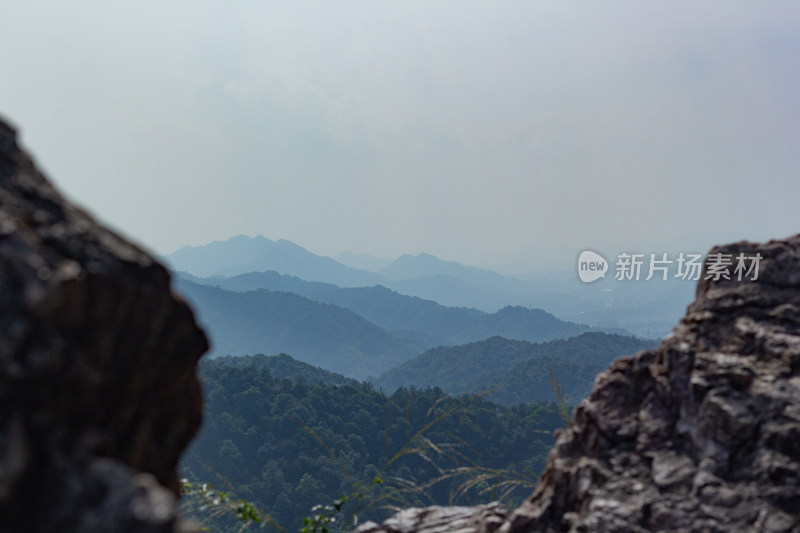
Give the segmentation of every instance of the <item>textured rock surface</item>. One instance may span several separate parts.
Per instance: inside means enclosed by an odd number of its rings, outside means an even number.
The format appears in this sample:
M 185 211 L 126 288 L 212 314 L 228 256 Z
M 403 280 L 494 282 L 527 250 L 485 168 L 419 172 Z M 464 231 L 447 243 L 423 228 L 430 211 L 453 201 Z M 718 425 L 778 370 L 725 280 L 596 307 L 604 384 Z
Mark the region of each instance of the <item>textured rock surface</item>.
M 174 531 L 178 527 L 175 515 L 178 457 L 198 429 L 202 412 L 202 398 L 195 371 L 196 362 L 207 348 L 206 338 L 196 324 L 189 308 L 171 293 L 169 273 L 149 255 L 102 226 L 60 196 L 18 146 L 14 130 L 0 120 L 0 384 L 0 522 L 3 531 Z
M 435 506 L 424 508 L 412 508 L 400 512 L 379 525 L 373 522 L 367 522 L 358 527 L 353 533 L 407 533 L 411 532 L 424 533 L 492 533 L 503 523 L 507 515 L 506 509 L 501 505 L 494 503 L 489 505 L 470 507 L 443 507 Z
M 705 270 L 697 287 L 697 297 L 671 335 L 656 350 L 642 352 L 633 357 L 619 360 L 597 378 L 591 397 L 580 405 L 568 427 L 558 435 L 544 474 L 533 495 L 498 530 L 504 533 L 539 532 L 642 532 L 646 531 L 709 532 L 751 531 L 768 532 L 800 531 L 800 235 L 789 239 L 761 244 L 742 242 L 713 249 L 710 254 L 761 254 L 758 279 L 737 281 L 732 268 L 726 270 L 731 279 L 705 280 Z M 402 531 L 424 531 L 422 524 Z

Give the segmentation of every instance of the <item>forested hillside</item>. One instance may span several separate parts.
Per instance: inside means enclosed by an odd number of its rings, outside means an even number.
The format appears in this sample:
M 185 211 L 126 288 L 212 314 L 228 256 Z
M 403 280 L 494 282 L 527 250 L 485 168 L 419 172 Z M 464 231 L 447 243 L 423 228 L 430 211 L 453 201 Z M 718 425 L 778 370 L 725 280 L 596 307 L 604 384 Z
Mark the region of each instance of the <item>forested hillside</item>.
M 355 379 L 346 377 L 341 374 L 329 371 L 297 360 L 284 353 L 269 356 L 262 354 L 257 354 L 249 356 L 223 356 L 216 358 L 215 362 L 224 366 L 229 366 L 239 368 L 246 368 L 251 367 L 257 370 L 268 370 L 271 376 L 276 379 L 289 378 L 287 379 L 302 381 L 309 384 L 321 384 L 358 386 L 360 382 Z
M 380 376 L 374 383 L 389 393 L 401 386 L 414 386 L 423 387 L 438 386 L 450 394 L 477 393 L 488 392 L 487 398 L 505 405 L 513 405 L 521 402 L 556 401 L 548 367 L 561 383 L 563 394 L 568 403 L 576 404 L 588 395 L 596 375 L 618 357 L 631 355 L 640 350 L 654 347 L 657 343 L 619 335 L 593 332 L 564 340 L 556 340 L 545 343 L 533 343 L 496 337 L 482 341 L 454 347 L 441 347 L 429 350 Z
M 183 460 L 183 473 L 188 479 L 209 481 L 259 506 L 290 532 L 298 529 L 300 517 L 309 515 L 312 507 L 352 493 L 357 482 L 365 498 L 347 503 L 345 515 L 361 504 L 360 520 L 380 518 L 388 512 L 386 506 L 486 502 L 502 496 L 507 486 L 498 484 L 506 479 L 500 472 L 487 474 L 486 469 L 506 469 L 529 482 L 505 497 L 516 502 L 528 495 L 553 441 L 553 431 L 564 424 L 553 404 L 538 403 L 505 408 L 476 397 L 449 397 L 440 388 L 402 388 L 387 397 L 366 382 L 352 387 L 274 378 L 268 369 L 242 365 L 234 357 L 221 360 L 204 360 L 200 370 L 207 397 L 204 426 Z M 464 482 L 481 474 L 486 478 L 468 490 L 459 490 Z M 214 521 L 214 530 L 237 529 L 239 524 Z M 460 474 L 449 477 L 460 467 Z

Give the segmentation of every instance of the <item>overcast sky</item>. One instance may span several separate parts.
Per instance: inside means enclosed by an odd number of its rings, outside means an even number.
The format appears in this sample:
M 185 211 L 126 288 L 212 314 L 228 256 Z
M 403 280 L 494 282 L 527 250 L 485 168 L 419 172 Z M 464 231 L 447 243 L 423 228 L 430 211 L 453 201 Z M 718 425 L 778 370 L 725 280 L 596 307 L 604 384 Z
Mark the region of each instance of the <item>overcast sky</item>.
M 94 1 L 51 2 L 0 0 L 0 113 L 20 128 L 24 144 L 62 190 L 118 229 L 160 254 L 242 233 L 288 239 L 326 256 L 349 250 L 387 257 L 422 252 L 473 264 L 570 265 L 580 249 L 655 251 L 704 249 L 716 242 L 786 236 L 800 231 L 800 4 L 794 1 L 581 2 L 441 1 Z

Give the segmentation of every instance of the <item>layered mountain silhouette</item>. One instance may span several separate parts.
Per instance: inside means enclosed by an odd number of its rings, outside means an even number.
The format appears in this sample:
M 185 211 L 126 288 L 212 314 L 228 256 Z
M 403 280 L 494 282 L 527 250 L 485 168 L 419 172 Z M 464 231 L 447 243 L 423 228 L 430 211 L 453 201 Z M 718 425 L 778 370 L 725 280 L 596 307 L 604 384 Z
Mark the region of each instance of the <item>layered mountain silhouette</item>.
M 419 353 L 425 346 L 412 340 L 399 338 L 351 311 L 337 306 L 313 301 L 296 294 L 264 289 L 246 292 L 234 292 L 207 285 L 196 284 L 184 279 L 176 281 L 178 290 L 190 301 L 211 339 L 210 356 L 285 352 L 304 362 L 352 377 L 362 379 L 379 374 Z
M 273 241 L 263 236 L 251 237 L 240 235 L 224 241 L 216 241 L 203 246 L 187 246 L 162 258 L 175 270 L 188 272 L 199 277 L 224 276 L 232 276 L 248 272 L 270 270 L 298 276 L 305 280 L 329 282 L 342 286 L 357 286 L 372 285 L 384 281 L 383 277 L 374 273 L 348 267 L 331 258 L 314 254 L 302 247 L 284 239 Z
M 264 237 L 237 236 L 226 241 L 217 241 L 204 246 L 184 247 L 164 258 L 174 270 L 205 278 L 213 277 L 221 287 L 238 290 L 266 288 L 300 293 L 310 298 L 348 307 L 379 325 L 431 345 L 440 342 L 446 343 L 452 333 L 442 334 L 417 326 L 383 322 L 379 317 L 338 300 L 343 294 L 329 295 L 330 299 L 309 292 L 310 288 L 277 287 L 252 279 L 226 281 L 248 273 L 272 271 L 318 284 L 317 289 L 322 292 L 332 289 L 324 284 L 347 288 L 370 288 L 380 286 L 404 295 L 432 301 L 447 307 L 466 307 L 492 313 L 509 306 L 543 309 L 564 321 L 585 324 L 619 333 L 630 332 L 642 337 L 658 338 L 667 334 L 692 297 L 692 283 L 680 281 L 621 282 L 610 279 L 597 284 L 585 285 L 578 282 L 574 272 L 558 272 L 528 276 L 525 280 L 504 276 L 494 272 L 440 259 L 429 254 L 403 255 L 386 265 L 387 260 L 353 253 L 340 254 L 340 258 L 352 266 L 347 266 L 329 257 L 317 255 L 286 240 L 273 241 Z M 464 342 L 481 337 L 454 337 L 453 342 Z M 539 341 L 544 339 L 508 335 L 512 337 Z M 363 265 L 373 271 L 355 268 L 351 265 Z M 284 279 L 280 283 L 295 284 Z
M 224 241 L 216 241 L 203 246 L 186 246 L 162 258 L 173 270 L 184 272 L 203 278 L 220 276 L 229 277 L 251 272 L 275 271 L 282 274 L 295 276 L 307 281 L 331 283 L 341 287 L 359 287 L 381 285 L 407 295 L 433 300 L 443 305 L 461 307 L 471 307 L 491 312 L 509 305 L 519 305 L 557 309 L 559 311 L 577 313 L 593 307 L 590 303 L 566 294 L 558 294 L 555 298 L 552 289 L 525 281 L 500 275 L 494 272 L 443 260 L 429 254 L 403 255 L 376 272 L 350 267 L 332 258 L 315 254 L 287 240 L 273 241 L 263 236 L 251 237 L 240 235 Z M 347 263 L 375 267 L 386 261 L 365 255 L 346 253 L 340 255 Z
M 197 278 L 181 273 L 186 279 L 232 291 L 245 291 L 265 289 L 295 293 L 311 300 L 332 304 L 353 311 L 362 317 L 402 338 L 413 339 L 427 348 L 439 345 L 455 345 L 499 335 L 509 338 L 538 342 L 573 336 L 593 329 L 586 325 L 563 321 L 542 310 L 508 306 L 494 313 L 487 313 L 476 309 L 444 306 L 430 300 L 404 295 L 382 286 L 351 288 L 341 288 L 331 284 L 304 281 L 296 277 L 284 275 L 271 271 L 244 274 L 228 278 Z

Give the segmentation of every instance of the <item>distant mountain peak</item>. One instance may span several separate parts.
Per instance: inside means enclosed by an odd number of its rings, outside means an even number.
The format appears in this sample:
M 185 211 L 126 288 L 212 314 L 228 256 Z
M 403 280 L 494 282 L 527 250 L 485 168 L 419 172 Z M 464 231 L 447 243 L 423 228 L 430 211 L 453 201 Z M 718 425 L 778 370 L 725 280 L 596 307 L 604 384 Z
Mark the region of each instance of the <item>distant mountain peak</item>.
M 188 272 L 198 277 L 233 276 L 240 274 L 273 270 L 282 274 L 293 275 L 305 280 L 333 283 L 342 286 L 364 286 L 385 283 L 386 279 L 374 273 L 346 266 L 329 257 L 317 255 L 286 239 L 272 240 L 262 235 L 253 237 L 241 234 L 224 241 L 215 241 L 203 246 L 185 247 L 162 258 L 175 270 Z
M 214 241 L 214 243 L 235 242 L 247 242 L 258 241 L 275 242 L 271 240 L 260 234 L 255 236 L 251 236 L 246 234 L 238 234 L 226 240 L 218 241 Z

